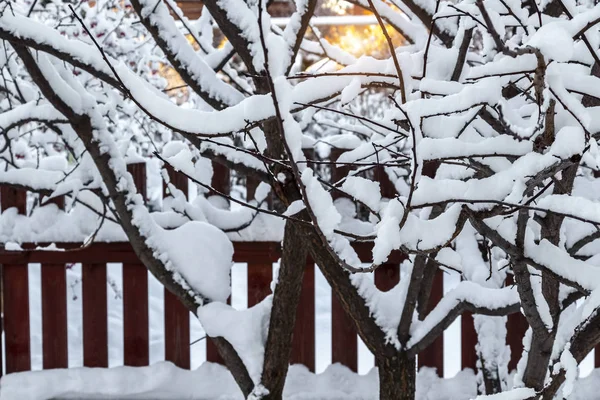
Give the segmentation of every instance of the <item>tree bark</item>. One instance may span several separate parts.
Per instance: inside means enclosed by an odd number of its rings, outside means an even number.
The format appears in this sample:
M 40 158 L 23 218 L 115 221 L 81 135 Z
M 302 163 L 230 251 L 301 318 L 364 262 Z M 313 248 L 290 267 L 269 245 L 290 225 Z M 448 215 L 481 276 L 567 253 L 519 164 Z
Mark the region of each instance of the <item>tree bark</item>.
M 410 356 L 404 352 L 399 352 L 397 356 L 376 358 L 379 375 L 379 400 L 414 400 L 416 391 L 416 358 Z
M 552 351 L 556 336 L 561 310 L 559 299 L 559 281 L 546 272 L 542 271 L 542 292 L 544 299 L 548 305 L 553 324 L 552 328 L 548 329 L 541 321 L 537 310 L 530 282 L 530 275 L 526 266 L 519 267 L 515 266 L 515 278 L 519 287 L 519 292 L 528 321 L 532 329 L 532 339 L 523 379 L 524 384 L 539 391 L 543 389 L 550 362 Z M 558 246 L 560 241 L 560 230 L 565 216 L 555 215 L 549 215 L 540 219 L 541 225 L 541 237 Z M 577 173 L 578 163 L 570 166 L 562 172 L 562 178 L 555 181 L 553 194 L 571 194 L 575 177 Z M 535 315 L 535 319 L 532 319 L 532 313 L 527 312 L 526 300 L 527 296 L 533 303 L 530 308 Z
M 285 226 L 283 245 L 283 251 L 277 286 L 275 288 L 269 326 L 262 377 L 261 382 L 270 392 L 262 400 L 281 400 L 289 364 L 294 329 L 296 321 L 296 316 L 301 294 L 303 277 L 308 253 L 302 239 L 302 234 L 296 222 L 288 221 Z

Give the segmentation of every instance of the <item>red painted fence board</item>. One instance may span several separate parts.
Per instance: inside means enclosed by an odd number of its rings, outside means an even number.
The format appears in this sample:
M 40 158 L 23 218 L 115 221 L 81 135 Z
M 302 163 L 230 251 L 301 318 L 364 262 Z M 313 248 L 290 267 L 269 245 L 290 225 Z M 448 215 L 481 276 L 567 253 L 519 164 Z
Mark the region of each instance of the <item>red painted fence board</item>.
M 207 356 L 207 361 L 224 365 L 224 361 L 220 355 L 216 347 L 209 337 L 208 339 L 207 344 L 206 358 Z
M 165 289 L 164 292 L 164 311 L 165 333 L 165 359 L 182 368 L 190 369 L 190 314 L 188 310 L 174 294 Z M 175 171 L 171 168 L 167 168 L 170 183 L 182 192 L 187 198 L 189 191 L 189 181 L 187 177 Z M 169 196 L 165 187 L 163 194 L 164 199 Z
M 145 266 L 138 261 L 131 263 L 123 263 L 122 269 L 123 289 L 123 308 L 124 350 L 124 364 L 128 366 L 144 366 L 149 364 L 148 286 L 148 272 Z M 138 192 L 146 200 L 146 169 L 145 162 L 127 165 L 128 171 L 132 176 Z
M 299 307 L 297 308 L 296 321 L 293 336 L 293 342 L 290 360 L 291 364 L 303 364 L 311 371 L 315 372 L 315 265 L 312 259 L 309 258 L 305 268 L 301 291 Z
M 3 310 L 3 324 L 6 348 L 5 355 L 6 373 L 25 371 L 30 370 L 30 333 L 28 283 L 28 271 L 27 264 L 15 263 L 4 263 L 2 270 Z M 0 210 L 3 211 L 16 206 L 18 214 L 26 214 L 26 191 L 4 186 L 0 188 Z
M 418 354 L 418 361 L 419 367 L 430 367 L 436 369 L 438 376 L 443 377 L 444 371 L 444 356 L 443 335 L 441 335 L 434 340 L 434 342 Z M 428 305 L 428 312 L 430 312 L 440 301 L 443 295 L 443 271 L 438 269 L 435 274 Z
M 165 291 L 164 296 L 164 304 L 165 310 L 164 314 L 165 332 L 165 359 L 172 362 L 181 368 L 190 369 L 190 334 L 189 323 L 190 313 L 176 296 L 169 291 Z
M 380 185 L 380 189 L 382 197 L 390 199 L 395 197 L 397 193 L 394 185 L 389 178 L 383 166 L 378 166 L 374 168 L 374 178 Z
M 247 288 L 248 308 L 249 308 L 259 303 L 267 296 L 272 293 L 270 287 L 272 279 L 272 263 L 270 262 L 263 263 L 249 262 L 247 269 Z
M 4 326 L 7 347 L 6 358 L 7 372 L 28 370 L 30 366 L 29 355 L 28 276 L 26 264 L 9 264 L 4 260 L 6 253 L 11 259 L 14 252 L 0 252 L 0 259 L 3 263 L 4 294 Z M 107 366 L 106 304 L 106 268 L 104 264 L 95 265 L 85 264 L 83 268 L 84 324 L 84 361 L 86 366 Z M 123 271 L 138 271 L 128 275 L 136 279 L 124 279 L 124 310 L 126 345 L 126 364 L 131 365 L 145 365 L 148 359 L 147 270 L 140 264 L 126 264 Z M 245 261 L 241 256 L 248 256 L 252 262 L 249 266 L 249 307 L 270 293 L 271 263 L 279 254 L 275 243 L 235 243 L 236 259 L 241 262 Z M 475 344 L 477 340 L 472 317 L 468 312 L 462 316 L 462 368 L 474 368 L 476 364 Z M 352 346 L 341 346 L 339 340 L 333 341 L 334 362 L 343 362 L 351 367 L 356 364 L 355 335 L 346 339 Z M 44 285 L 58 293 L 54 298 L 64 304 L 64 291 L 57 289 L 56 284 L 49 285 L 48 273 L 59 271 L 62 277 L 65 264 L 57 265 L 43 265 Z M 61 350 L 55 355 L 45 355 L 45 368 L 65 365 L 65 352 Z M 340 328 L 346 328 L 351 325 L 334 318 L 346 315 L 333 311 L 333 337 L 339 337 Z M 384 283 L 391 286 L 395 278 L 381 271 L 376 277 L 377 285 L 385 291 Z M 519 351 L 521 336 L 516 334 L 509 319 L 508 328 L 508 342 L 513 341 Z M 83 250 L 61 254 L 76 263 L 79 258 L 86 258 Z M 309 365 L 313 364 L 310 356 L 297 356 L 303 351 L 294 349 L 295 361 L 301 359 Z M 61 322 L 54 327 L 45 326 L 45 335 L 50 336 L 49 332 L 59 332 L 65 324 Z M 48 314 L 50 309 L 57 310 L 58 305 L 45 301 L 44 313 Z M 183 341 L 177 354 L 189 354 L 189 346 L 183 345 Z M 53 252 L 28 251 L 34 261 L 38 254 L 59 253 Z M 271 260 L 260 264 L 255 264 L 262 254 Z M 56 320 L 65 321 L 64 313 L 52 311 L 57 316 Z M 512 368 L 517 359 L 517 352 L 513 350 Z M 436 365 L 427 363 L 421 353 L 421 365 Z M 126 247 L 117 243 L 115 247 L 125 252 Z M 296 334 L 297 338 L 312 339 L 304 334 Z M 361 255 L 369 249 L 356 248 Z M 167 321 L 167 326 L 177 326 L 180 324 Z M 64 350 L 64 345 L 51 345 Z M 441 294 L 441 286 L 433 291 Z M 314 304 L 306 308 L 312 313 Z M 304 332 L 314 331 L 314 327 L 310 329 L 305 328 Z M 93 245 L 88 248 L 97 253 Z M 251 256 L 253 247 L 257 255 Z M 43 352 L 49 353 L 47 344 Z M 103 244 L 103 249 L 111 247 Z M 67 262 L 65 257 L 60 263 Z M 177 336 L 186 335 L 178 332 Z
M 523 338 L 529 326 L 525 316 L 520 313 L 517 313 L 507 316 L 507 344 L 510 346 L 511 356 L 508 366 L 509 371 L 515 370 L 523 352 Z
M 83 320 L 83 364 L 87 367 L 108 367 L 108 329 L 107 325 L 108 321 L 107 310 L 107 275 L 106 264 L 82 264 L 82 298 Z
M 63 368 L 67 368 L 68 364 L 67 323 L 66 272 L 64 264 L 42 264 L 41 269 L 41 293 L 42 315 L 42 331 L 43 365 L 43 369 Z
M 400 279 L 400 270 L 398 264 L 383 264 L 375 270 L 374 277 L 376 287 L 381 291 L 386 292 L 392 289 L 399 283 Z
M 469 368 L 476 370 L 477 356 L 475 348 L 478 341 L 476 332 L 474 326 L 473 314 L 470 312 L 463 312 L 461 316 L 461 355 L 462 369 Z
M 10 187 L 6 186 L 0 186 L 0 209 L 4 211 L 12 207 L 16 207 L 18 211 L 18 214 L 26 214 L 26 200 L 27 192 L 23 190 Z
M 30 329 L 29 306 L 28 283 L 28 270 L 27 265 L 19 264 L 3 264 L 3 296 L 4 318 L 4 328 L 6 349 L 5 353 L 6 373 L 25 371 L 30 370 Z
M 333 293 L 332 295 L 332 336 L 331 340 L 332 346 L 332 363 L 340 363 L 355 372 L 357 371 L 357 363 L 358 359 L 357 346 L 357 333 L 351 320 L 345 313 L 339 301 Z
M 231 185 L 230 180 L 230 172 L 227 167 L 217 163 L 213 162 L 212 164 L 213 170 L 213 175 L 211 181 L 211 186 L 215 189 L 221 193 L 226 194 L 230 194 Z
M 507 316 L 507 344 L 510 346 L 511 356 L 508 366 L 509 371 L 516 369 L 517 364 L 522 355 L 523 349 L 523 338 L 528 328 L 528 323 L 524 315 L 520 313 L 517 313 Z M 512 275 L 507 275 L 506 281 L 506 285 L 510 286 L 514 284 L 514 280 Z
M 357 372 L 358 354 L 358 349 L 357 332 L 351 319 L 346 314 L 339 300 L 333 292 L 332 295 L 332 363 L 340 363 L 353 371 Z M 350 170 L 349 166 L 333 164 L 331 170 L 331 182 L 335 183 L 347 176 Z M 346 150 L 333 148 L 330 155 L 331 161 L 336 161 Z M 345 196 L 337 191 L 332 191 L 331 196 L 335 200 Z
M 123 316 L 124 338 L 124 364 L 128 366 L 145 366 L 149 364 L 149 340 L 148 307 L 148 272 L 144 265 L 138 263 L 134 264 L 123 264 Z
M 230 190 L 230 174 L 228 168 L 219 164 L 212 162 L 213 171 L 213 175 L 211 179 L 211 187 L 223 194 L 229 194 Z M 209 338 L 207 341 L 207 361 L 224 364 L 224 362 L 212 340 Z M 224 205 L 228 205 L 228 200 L 223 201 Z M 226 303 L 230 304 L 231 298 L 229 298 Z M 224 199 L 223 197 L 216 195 L 222 200 Z M 213 195 L 215 194 L 209 194 L 209 197 Z

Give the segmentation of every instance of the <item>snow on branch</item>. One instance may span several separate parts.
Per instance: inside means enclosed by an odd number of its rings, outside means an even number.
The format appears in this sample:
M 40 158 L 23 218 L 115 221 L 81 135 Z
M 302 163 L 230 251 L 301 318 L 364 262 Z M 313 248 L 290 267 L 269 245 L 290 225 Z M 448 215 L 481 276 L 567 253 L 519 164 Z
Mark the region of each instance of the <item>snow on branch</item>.
M 442 299 L 423 321 L 415 323 L 411 329 L 411 338 L 407 345 L 415 354 L 430 345 L 438 334 L 434 331 L 444 331 L 464 310 L 485 315 L 506 315 L 512 313 L 519 312 L 520 302 L 516 287 L 510 287 L 497 289 L 493 288 L 485 288 L 476 283 L 464 281 L 445 295 Z

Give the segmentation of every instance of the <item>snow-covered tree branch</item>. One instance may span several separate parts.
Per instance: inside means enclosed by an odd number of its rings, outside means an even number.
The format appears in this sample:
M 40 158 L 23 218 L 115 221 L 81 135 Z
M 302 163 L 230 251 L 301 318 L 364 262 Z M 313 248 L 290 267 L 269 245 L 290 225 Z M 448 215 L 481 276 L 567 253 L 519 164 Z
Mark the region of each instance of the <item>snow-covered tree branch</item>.
M 206 0 L 201 19 L 189 22 L 171 0 L 98 1 L 70 7 L 67 1 L 43 1 L 46 13 L 30 12 L 29 1 L 20 0 L 0 6 L 0 39 L 3 43 L 0 89 L 0 183 L 38 192 L 40 210 L 50 197 L 67 196 L 66 216 L 75 219 L 92 213 L 129 240 L 142 263 L 201 320 L 247 399 L 282 399 L 306 256 L 314 259 L 378 364 L 381 399 L 415 399 L 415 357 L 465 311 L 476 313 L 482 379 L 500 379 L 502 383 L 481 386 L 492 392 L 517 388 L 505 398 L 553 398 L 574 367 L 600 342 L 598 249 L 600 220 L 598 197 L 600 114 L 600 7 L 593 1 L 519 1 L 513 0 L 413 1 L 357 0 L 353 3 L 374 13 L 389 47 L 390 58 L 356 57 L 326 40 L 311 23 L 317 1 L 300 0 L 285 30 L 272 24 L 266 1 Z M 282 238 L 281 268 L 272 295 L 248 311 L 238 311 L 227 305 L 233 233 L 251 235 L 257 224 L 265 224 Z M 137 159 L 153 160 L 158 169 L 177 169 L 195 184 L 200 196 L 191 202 L 171 184 L 172 202 L 153 212 L 138 194 L 126 165 Z M 496 373 L 504 340 L 503 316 L 522 311 L 530 326 L 514 383 Z M 401 266 L 401 281 L 394 289 L 382 293 L 368 276 L 399 250 L 409 256 Z M 253 199 L 221 192 L 212 185 L 213 163 L 226 167 L 237 181 L 259 182 Z M 427 312 L 434 275 L 440 271 L 460 275 L 463 282 Z M 0 214 L 3 240 L 38 242 L 35 232 L 15 239 L 14 219 L 36 217 Z M 372 259 L 368 266 L 362 264 L 352 243 L 372 242 Z M 392 42 L 392 29 L 406 37 L 403 46 Z M 170 88 L 167 75 L 176 76 L 180 86 Z M 231 330 L 231 321 L 239 321 L 246 329 Z M 321 59 L 316 67 L 307 60 L 317 53 Z M 215 31 L 227 41 L 219 48 Z M 507 275 L 514 275 L 514 287 L 507 284 Z

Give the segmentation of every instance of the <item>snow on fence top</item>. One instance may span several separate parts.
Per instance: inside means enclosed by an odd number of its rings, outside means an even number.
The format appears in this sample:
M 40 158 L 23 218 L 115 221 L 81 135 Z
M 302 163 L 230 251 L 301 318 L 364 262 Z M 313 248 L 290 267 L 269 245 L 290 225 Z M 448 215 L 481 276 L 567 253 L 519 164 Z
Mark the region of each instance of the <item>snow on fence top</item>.
M 19 250 L 23 244 L 30 248 L 33 243 L 46 247 L 52 243 L 128 242 L 127 237 L 116 220 L 112 218 L 93 191 L 77 192 L 74 187 L 57 185 L 65 175 L 59 171 L 37 169 L 30 171 L 24 168 L 3 172 L 4 176 L 15 175 L 18 182 L 22 182 L 22 175 L 31 176 L 35 181 L 29 180 L 29 188 L 35 188 L 36 194 L 9 183 L 0 186 L 0 242 L 4 243 L 6 250 Z M 168 167 L 166 172 L 161 173 L 155 159 L 146 162 L 135 159 L 126 167 L 132 175 L 138 191 L 144 198 L 154 220 L 164 229 L 173 229 L 187 222 L 186 214 L 202 213 L 208 217 L 208 222 L 219 227 L 235 242 L 252 241 L 282 241 L 283 219 L 239 206 L 231 199 L 245 196 L 247 201 L 259 208 L 265 207 L 274 200 L 267 193 L 266 188 L 250 178 L 244 179 L 245 186 L 232 185 L 233 180 L 228 169 L 217 163 L 212 163 L 213 173 L 209 184 L 219 193 L 200 193 L 184 174 Z M 382 167 L 376 167 L 373 172 L 379 184 L 380 196 L 391 198 L 395 195 L 395 188 Z M 360 229 L 360 221 L 349 213 L 342 216 L 342 224 L 350 230 Z M 349 168 L 343 164 L 332 168 L 332 181 L 338 181 L 348 173 Z M 361 197 L 361 178 L 356 177 L 344 185 L 356 185 L 354 196 Z M 346 151 L 336 148 L 331 151 L 330 158 L 335 161 Z M 339 203 L 340 193 L 333 190 L 332 196 Z M 175 158 L 169 158 L 170 162 L 177 166 Z M 246 221 L 240 229 L 234 229 L 240 225 L 240 221 Z M 375 189 L 376 182 L 369 181 Z

